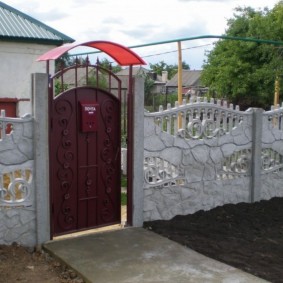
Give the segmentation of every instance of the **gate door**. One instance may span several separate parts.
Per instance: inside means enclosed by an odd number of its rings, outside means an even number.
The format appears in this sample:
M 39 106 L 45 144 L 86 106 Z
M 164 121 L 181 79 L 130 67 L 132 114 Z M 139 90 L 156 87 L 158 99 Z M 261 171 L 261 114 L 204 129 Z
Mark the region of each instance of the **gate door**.
M 106 91 L 91 87 L 79 87 L 67 91 L 54 98 L 51 104 L 51 112 L 50 155 L 51 166 L 50 170 L 51 176 L 52 225 L 53 235 L 57 235 L 102 226 L 120 223 L 120 105 L 120 100 Z

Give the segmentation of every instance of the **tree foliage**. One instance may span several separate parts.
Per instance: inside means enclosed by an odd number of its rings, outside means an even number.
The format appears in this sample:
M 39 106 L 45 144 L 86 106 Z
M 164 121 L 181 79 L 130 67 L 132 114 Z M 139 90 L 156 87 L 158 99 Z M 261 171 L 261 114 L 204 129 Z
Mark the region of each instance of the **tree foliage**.
M 119 65 L 117 65 L 113 66 L 111 62 L 106 58 L 105 58 L 103 59 L 99 62 L 99 64 L 100 66 L 106 69 L 109 69 L 111 66 L 111 71 L 114 73 L 116 73 L 122 70 L 121 66 Z
M 55 60 L 55 72 L 57 72 L 61 69 L 72 65 L 74 63 L 73 58 L 75 57 L 72 57 L 68 54 L 70 53 L 66 53 L 64 54 L 59 58 Z
M 240 105 L 241 109 L 243 110 L 249 107 L 261 107 L 266 109 L 273 103 L 274 87 L 275 77 L 283 75 L 283 47 L 274 46 L 274 45 L 251 42 L 228 40 L 219 40 L 212 51 L 207 54 L 207 59 L 204 65 L 201 80 L 210 90 L 210 94 L 219 98 L 225 98 L 232 103 Z M 243 8 L 239 7 L 235 9 L 234 17 L 228 20 L 228 27 L 226 31 L 227 36 L 247 37 L 283 41 L 283 1 L 279 1 L 272 10 L 266 9 L 256 10 L 250 7 Z
M 169 65 L 163 61 L 159 61 L 161 62 L 154 64 L 150 63 L 150 68 L 154 73 L 155 71 L 158 75 L 162 75 L 162 71 L 167 71 L 168 73 L 168 79 L 170 79 L 176 74 L 178 70 L 178 66 L 177 64 L 173 65 Z M 190 68 L 190 66 L 184 61 L 183 60 L 182 65 L 183 69 L 185 69 L 189 70 Z
M 144 101 L 145 105 L 150 105 L 152 102 L 152 90 L 154 85 L 154 81 L 148 74 L 144 73 L 144 74 L 139 75 L 144 78 Z

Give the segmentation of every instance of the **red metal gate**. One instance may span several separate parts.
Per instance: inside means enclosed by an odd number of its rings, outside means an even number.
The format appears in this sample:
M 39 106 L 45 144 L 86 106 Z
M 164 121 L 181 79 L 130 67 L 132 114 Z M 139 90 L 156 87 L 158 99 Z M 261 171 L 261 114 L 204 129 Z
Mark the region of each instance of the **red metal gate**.
M 84 86 L 70 89 L 51 99 L 50 106 L 51 110 L 50 131 L 50 171 L 52 214 L 52 236 L 103 226 L 121 223 L 120 189 L 120 121 L 121 117 L 120 110 L 120 99 L 108 91 L 94 87 Z

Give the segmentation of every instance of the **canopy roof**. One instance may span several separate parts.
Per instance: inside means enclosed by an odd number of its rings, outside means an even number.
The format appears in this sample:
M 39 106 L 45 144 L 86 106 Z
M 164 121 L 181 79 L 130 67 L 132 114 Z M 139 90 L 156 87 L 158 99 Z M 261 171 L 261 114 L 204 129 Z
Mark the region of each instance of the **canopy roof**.
M 62 56 L 63 54 L 76 47 L 83 46 L 91 47 L 98 49 L 112 57 L 118 64 L 122 66 L 135 65 L 146 65 L 145 61 L 135 53 L 127 47 L 121 45 L 113 42 L 107 41 L 89 41 L 91 42 L 79 43 L 65 44 L 49 51 L 39 57 L 36 61 L 43 61 L 54 60 Z

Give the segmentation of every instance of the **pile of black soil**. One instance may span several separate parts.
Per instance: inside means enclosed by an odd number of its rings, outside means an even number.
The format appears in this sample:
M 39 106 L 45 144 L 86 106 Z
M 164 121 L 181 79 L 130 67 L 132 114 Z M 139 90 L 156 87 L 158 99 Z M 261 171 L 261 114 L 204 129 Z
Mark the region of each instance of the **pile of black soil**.
M 170 220 L 161 220 L 145 222 L 144 227 L 194 250 L 209 257 L 237 268 L 274 283 L 283 282 L 283 198 L 272 198 L 271 200 L 252 203 L 229 204 L 215 208 L 209 211 L 199 211 L 193 214 L 184 216 L 177 216 Z

